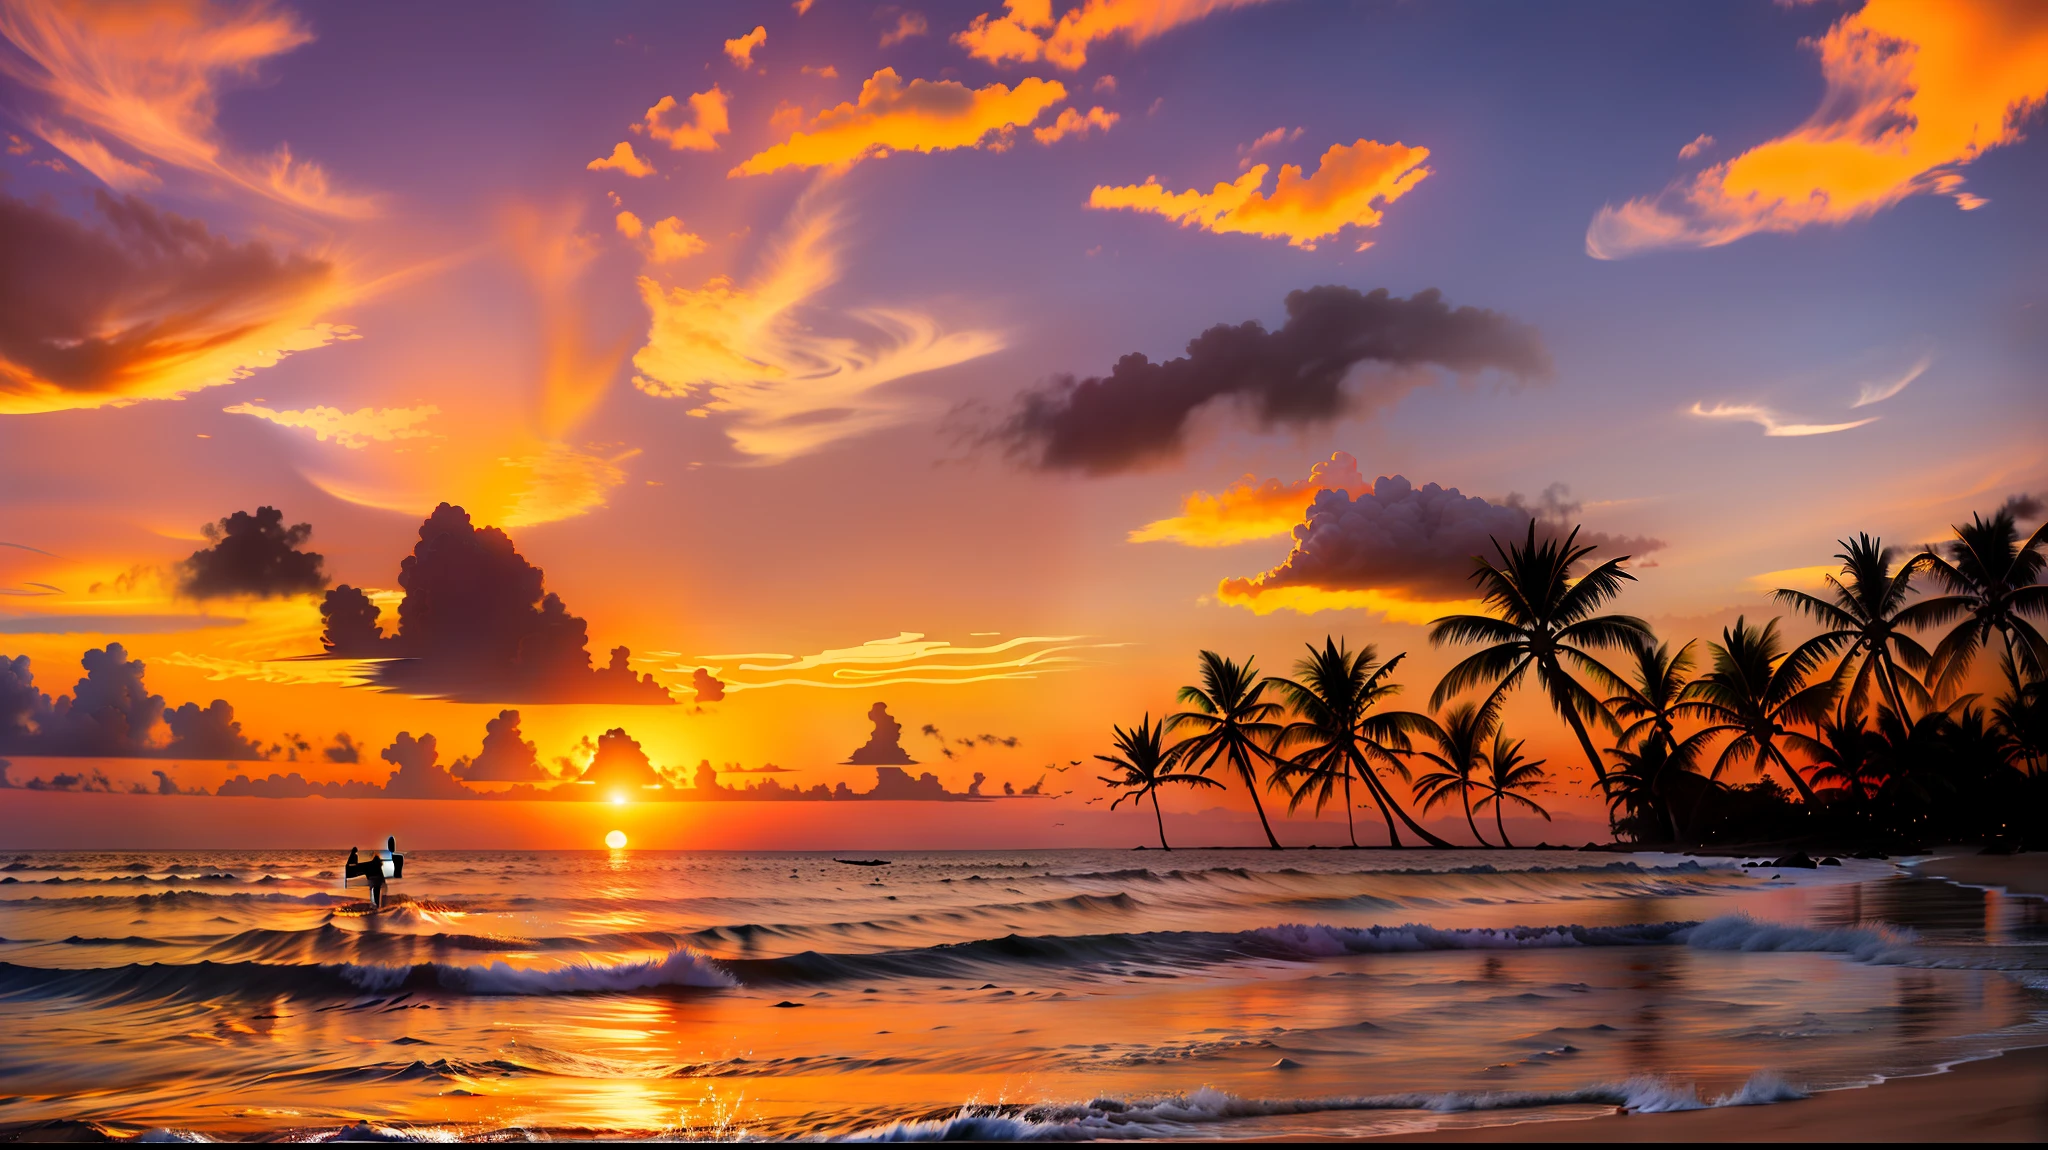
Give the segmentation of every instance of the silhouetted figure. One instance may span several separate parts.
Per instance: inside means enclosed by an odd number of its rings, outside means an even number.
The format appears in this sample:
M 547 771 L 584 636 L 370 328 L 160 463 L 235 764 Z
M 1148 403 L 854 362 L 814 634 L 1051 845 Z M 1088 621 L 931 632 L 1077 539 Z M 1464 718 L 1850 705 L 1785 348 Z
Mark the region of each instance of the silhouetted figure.
M 386 882 L 384 868 L 381 864 L 372 866 L 368 876 L 371 892 L 371 899 L 374 908 L 381 910 L 384 901 Z

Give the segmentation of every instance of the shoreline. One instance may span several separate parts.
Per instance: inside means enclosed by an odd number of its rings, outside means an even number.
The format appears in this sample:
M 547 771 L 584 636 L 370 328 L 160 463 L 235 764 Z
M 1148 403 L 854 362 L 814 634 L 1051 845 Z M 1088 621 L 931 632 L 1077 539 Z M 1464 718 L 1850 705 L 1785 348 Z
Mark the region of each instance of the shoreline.
M 1868 1086 L 1822 1091 L 1800 1101 L 1652 1114 L 1614 1114 L 1581 1119 L 1535 1117 L 1501 1124 L 1454 1126 L 1353 1140 L 1379 1142 L 1493 1142 L 1542 1143 L 1855 1141 L 1860 1142 L 2048 1142 L 2048 1046 L 2017 1048 L 1992 1057 L 1962 1062 L 1929 1074 L 1892 1078 Z

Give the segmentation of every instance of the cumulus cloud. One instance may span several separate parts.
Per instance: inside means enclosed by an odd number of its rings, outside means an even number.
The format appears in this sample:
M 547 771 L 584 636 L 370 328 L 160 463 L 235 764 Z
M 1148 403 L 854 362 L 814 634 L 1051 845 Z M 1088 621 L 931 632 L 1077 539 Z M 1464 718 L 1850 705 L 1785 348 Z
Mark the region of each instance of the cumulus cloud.
M 743 286 L 721 275 L 698 288 L 668 287 L 649 274 L 638 282 L 652 319 L 646 344 L 633 358 L 635 386 L 649 395 L 697 401 L 691 414 L 728 417 L 723 429 L 740 454 L 775 463 L 912 417 L 920 410 L 911 399 L 882 390 L 896 380 L 975 359 L 1002 348 L 1002 336 L 991 331 L 945 331 L 932 316 L 904 308 L 867 307 L 832 315 L 811 302 L 840 277 L 842 260 L 833 238 L 840 224 L 837 212 L 804 198 L 755 276 Z
M 1041 468 L 1111 474 L 1177 457 L 1183 449 L 1186 425 L 1197 408 L 1227 397 L 1245 404 L 1261 426 L 1306 426 L 1393 401 L 1423 382 L 1413 375 L 1381 379 L 1346 393 L 1345 380 L 1360 363 L 1407 369 L 1432 365 L 1465 374 L 1493 368 L 1526 378 L 1547 375 L 1551 361 L 1536 330 L 1490 310 L 1449 306 L 1434 288 L 1404 299 L 1380 289 L 1367 294 L 1348 287 L 1324 286 L 1292 292 L 1285 299 L 1287 322 L 1272 332 L 1256 321 L 1212 327 L 1188 343 L 1187 356 L 1155 364 L 1140 352 L 1127 355 L 1105 377 L 1066 377 L 1020 395 L 1016 412 L 991 435 L 1017 456 Z
M 725 684 L 703 667 L 693 668 L 690 682 L 698 703 L 720 702 L 725 698 Z
M 635 133 L 644 133 L 678 151 L 715 151 L 719 148 L 718 137 L 729 133 L 728 96 L 716 84 L 709 91 L 691 95 L 687 102 L 690 109 L 689 120 L 670 121 L 679 105 L 673 96 L 665 96 L 647 110 L 641 123 L 631 126 Z
M 86 672 L 69 694 L 53 699 L 36 688 L 27 656 L 0 657 L 0 751 L 25 755 L 123 758 L 156 757 L 257 760 L 267 757 L 255 742 L 243 737 L 231 705 L 220 699 L 203 708 L 193 702 L 167 710 L 162 696 L 149 693 L 144 681 L 146 666 L 139 660 L 130 660 L 123 645 L 117 643 L 85 652 L 80 661 Z
M 244 402 L 223 408 L 224 413 L 248 415 L 284 427 L 311 431 L 319 442 L 331 441 L 352 451 L 366 448 L 373 442 L 387 442 L 428 437 L 431 433 L 421 425 L 441 411 L 432 405 L 404 408 L 360 408 L 351 413 L 333 407 L 319 406 L 301 410 L 278 410 L 252 402 Z
M 1264 0 L 1085 0 L 1069 9 L 1054 21 L 1052 0 L 1007 0 L 1003 17 L 982 13 L 954 39 L 974 57 L 992 63 L 1046 61 L 1069 72 L 1086 65 L 1089 48 L 1097 42 L 1119 37 L 1134 45 L 1217 11 L 1251 5 Z
M 1051 144 L 1069 135 L 1084 136 L 1094 127 L 1106 132 L 1120 119 L 1117 113 L 1109 112 L 1100 106 L 1094 106 L 1085 115 L 1072 107 L 1063 109 L 1053 123 L 1044 127 L 1033 129 L 1033 135 L 1042 144 Z
M 253 595 L 266 598 L 310 594 L 325 589 L 328 580 L 322 569 L 323 555 L 298 549 L 313 533 L 309 523 L 285 527 L 281 510 L 261 506 L 255 514 L 239 511 L 201 529 L 211 546 L 195 552 L 177 567 L 178 593 L 195 598 Z
M 0 33 L 16 50 L 0 54 L 0 72 L 48 100 L 48 116 L 27 115 L 26 124 L 62 153 L 118 191 L 154 186 L 160 179 L 146 164 L 166 165 L 303 210 L 344 217 L 365 217 L 377 210 L 374 198 L 337 191 L 320 165 L 295 158 L 287 144 L 258 157 L 232 154 L 221 141 L 217 123 L 219 96 L 232 83 L 257 79 L 262 63 L 312 41 L 312 33 L 297 15 L 262 1 L 222 5 L 203 0 L 173 0 L 145 5 L 92 5 L 53 0 L 16 0 L 0 7 Z M 116 155 L 109 141 L 129 150 L 141 163 Z
M 1129 533 L 1130 542 L 1168 541 L 1196 547 L 1219 547 L 1287 535 L 1304 519 L 1316 492 L 1339 489 L 1354 497 L 1370 492 L 1374 486 L 1359 473 L 1355 457 L 1340 451 L 1313 466 L 1308 478 L 1289 483 L 1273 477 L 1260 482 L 1250 474 L 1216 495 L 1197 490 L 1186 497 L 1179 516 L 1154 521 Z
M 620 141 L 609 155 L 592 160 L 585 166 L 588 171 L 616 171 L 630 178 L 641 178 L 654 174 L 657 169 L 637 155 L 630 141 Z
M 307 779 L 296 771 L 286 775 L 273 773 L 266 778 L 252 778 L 247 775 L 238 775 L 223 782 L 214 793 L 220 797 L 296 798 L 316 797 L 335 798 L 385 798 L 382 787 L 374 783 L 356 780 L 316 782 Z
M 734 65 L 743 69 L 751 66 L 753 52 L 765 43 L 767 34 L 764 26 L 757 26 L 754 30 L 740 37 L 724 41 L 724 51 Z
M 925 152 L 1006 145 L 1015 129 L 1031 125 L 1040 114 L 1066 97 L 1065 87 L 1057 81 L 1023 78 L 1014 89 L 998 82 L 975 90 L 954 81 L 903 80 L 893 68 L 884 68 L 864 82 L 857 101 L 825 109 L 782 142 L 761 151 L 731 170 L 730 176 L 761 175 L 791 167 L 844 169 L 862 160 L 901 151 Z
M 550 777 L 541 765 L 535 744 L 521 738 L 520 711 L 508 709 L 486 723 L 486 733 L 480 753 L 473 759 L 458 759 L 451 769 L 453 775 L 467 782 L 538 782 Z
M 329 746 L 322 749 L 322 757 L 329 763 L 356 763 L 360 761 L 361 748 L 347 732 L 338 732 Z
M 1714 247 L 1760 232 L 1788 232 L 1864 219 L 1914 194 L 1951 195 L 1965 211 L 1985 202 L 1962 189 L 1961 169 L 1987 151 L 2020 140 L 2022 120 L 2048 98 L 2048 6 L 2019 0 L 1962 0 L 1934 5 L 1905 0 L 1871 0 L 1842 17 L 1815 43 L 1826 88 L 1819 106 L 1800 127 L 1648 196 L 1601 208 L 1586 234 L 1586 251 L 1597 259 L 1623 258 L 1659 249 Z
M 380 752 L 380 757 L 396 767 L 383 787 L 384 797 L 420 799 L 465 799 L 474 797 L 475 793 L 466 788 L 439 764 L 435 736 L 425 733 L 416 739 L 407 732 L 400 732 L 392 744 Z
M 613 728 L 601 735 L 591 761 L 576 783 L 592 785 L 608 794 L 622 789 L 637 790 L 662 786 L 662 780 L 638 741 L 634 740 L 621 728 Z
M 1218 599 L 1263 613 L 1282 608 L 1305 612 L 1335 608 L 1367 608 L 1403 622 L 1421 622 L 1443 613 L 1447 605 L 1474 599 L 1474 557 L 1495 558 L 1494 540 L 1504 546 L 1524 537 L 1533 519 L 1542 533 L 1564 534 L 1580 509 L 1562 485 L 1552 485 L 1534 505 L 1516 495 L 1495 503 L 1432 483 L 1416 488 L 1402 476 L 1383 477 L 1357 497 L 1342 489 L 1316 493 L 1304 521 L 1294 529 L 1294 549 L 1280 565 L 1255 577 L 1223 580 L 1218 589 Z M 1642 554 L 1662 547 L 1658 540 L 1581 532 L 1577 541 L 1601 548 L 1603 560 L 1617 554 Z
M 0 195 L 0 414 L 21 414 L 128 404 L 142 400 L 171 398 L 243 378 L 290 355 L 351 336 L 350 329 L 316 321 L 340 294 L 333 265 L 323 259 L 277 251 L 264 242 L 235 243 L 212 233 L 201 223 L 158 211 L 137 200 L 95 194 L 104 228 L 94 228 L 44 207 Z
M 928 22 L 920 12 L 906 10 L 897 13 L 894 25 L 881 35 L 878 47 L 887 48 L 912 38 L 927 35 L 929 31 Z
M 1283 165 L 1271 195 L 1262 191 L 1270 166 L 1256 164 L 1234 182 L 1218 183 L 1208 194 L 1193 189 L 1171 194 L 1153 177 L 1138 185 L 1094 187 L 1087 206 L 1104 210 L 1124 209 L 1161 215 L 1185 227 L 1196 227 L 1216 233 L 1235 233 L 1286 239 L 1290 245 L 1313 251 L 1318 242 L 1348 227 L 1373 228 L 1380 225 L 1384 214 L 1372 205 L 1393 203 L 1432 173 L 1423 163 L 1429 155 L 1429 149 L 1362 139 L 1351 145 L 1334 145 L 1324 153 L 1314 174 L 1305 175 L 1302 166 Z M 1371 246 L 1362 241 L 1357 250 Z
M 846 763 L 850 765 L 877 765 L 882 764 L 911 765 L 916 763 L 900 745 L 901 724 L 890 715 L 885 702 L 876 702 L 869 710 L 868 717 L 874 726 L 868 741 L 851 753 Z
M 638 676 L 628 667 L 628 650 L 614 648 L 609 667 L 592 669 L 585 620 L 570 614 L 559 596 L 545 590 L 543 573 L 518 553 L 510 537 L 496 527 L 476 527 L 464 509 L 443 503 L 422 524 L 413 553 L 402 561 L 397 582 L 404 592 L 395 635 L 384 637 L 378 622 L 381 611 L 363 590 L 343 585 L 329 592 L 322 605 L 324 650 L 334 656 L 391 659 L 374 669 L 378 684 L 418 694 L 478 702 L 601 702 L 665 704 L 673 701 L 653 676 Z
M 622 236 L 637 243 L 649 260 L 656 263 L 672 262 L 706 251 L 707 244 L 701 237 L 688 231 L 678 217 L 669 216 L 650 227 L 631 211 L 620 211 L 615 218 L 615 227 Z

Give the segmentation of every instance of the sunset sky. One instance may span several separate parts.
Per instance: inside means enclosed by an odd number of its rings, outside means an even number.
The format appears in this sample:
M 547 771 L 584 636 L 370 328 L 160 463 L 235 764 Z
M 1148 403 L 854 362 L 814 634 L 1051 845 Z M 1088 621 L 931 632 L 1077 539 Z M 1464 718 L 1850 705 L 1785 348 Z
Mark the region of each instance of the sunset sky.
M 215 789 L 235 774 L 384 782 L 399 731 L 436 736 L 440 766 L 482 754 L 487 723 L 511 707 L 546 768 L 582 771 L 601 732 L 621 727 L 678 780 L 700 763 L 783 766 L 788 785 L 875 785 L 874 766 L 846 765 L 884 701 L 909 755 L 950 789 L 1017 787 L 1109 748 L 1110 725 L 1169 710 L 1204 646 L 1280 671 L 1328 632 L 1402 653 L 1407 705 L 1420 707 L 1456 652 L 1430 649 L 1423 624 L 1462 599 L 1474 549 L 1532 515 L 1575 523 L 1638 576 L 1620 604 L 1678 643 L 1776 613 L 1768 589 L 1811 585 L 1845 533 L 1919 544 L 2016 496 L 2048 496 L 2048 6 L 2033 0 L 1592 4 L 1234 0 L 539 5 L 0 2 L 0 652 L 50 700 L 72 692 L 84 652 L 118 641 L 170 708 L 221 699 L 270 762 L 0 752 L 11 762 L 0 822 L 5 845 L 121 846 L 125 836 L 285 845 L 401 825 L 418 845 L 594 846 L 612 825 L 653 846 L 1141 843 L 1150 818 L 1107 806 L 1085 764 L 1043 784 L 1055 797 L 982 803 L 636 804 L 630 815 L 543 803 L 445 803 L 25 792 L 29 779 L 101 770 L 114 787 Z M 361 587 L 395 625 L 401 563 L 440 502 L 505 531 L 587 633 L 595 667 L 623 644 L 676 702 L 560 701 L 502 686 L 396 690 L 323 651 L 320 587 L 214 594 L 182 563 L 211 544 L 201 526 L 266 506 L 308 525 L 325 587 Z M 1598 811 L 1567 730 L 1531 695 L 1507 719 L 1565 774 L 1555 806 L 1584 838 Z M 1166 795 L 1223 841 L 1260 841 L 1237 792 Z M 1341 841 L 1334 810 L 1282 833 L 1292 843 Z M 1344 519 L 1304 524 L 1318 489 L 1358 503 Z M 0 737 L 23 679 L 0 661 Z M 360 761 L 329 761 L 343 731 Z M 133 744 L 164 751 L 168 725 Z

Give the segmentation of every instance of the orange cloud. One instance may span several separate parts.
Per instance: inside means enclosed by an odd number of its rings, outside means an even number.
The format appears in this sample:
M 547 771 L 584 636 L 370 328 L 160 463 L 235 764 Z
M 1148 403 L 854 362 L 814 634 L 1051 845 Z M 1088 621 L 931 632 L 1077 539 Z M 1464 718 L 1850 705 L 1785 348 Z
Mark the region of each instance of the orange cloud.
M 2028 0 L 1960 0 L 1932 5 L 1906 0 L 1873 0 L 1840 20 L 1816 44 L 1827 89 L 1817 110 L 1796 130 L 1669 186 L 1661 193 L 1601 208 L 1588 229 L 1585 248 L 1594 258 L 1617 259 L 1664 248 L 1720 246 L 1759 232 L 1791 232 L 1816 224 L 1841 224 L 1867 217 L 1917 193 L 1951 195 L 1965 211 L 1982 205 L 1982 199 L 1961 191 L 1961 168 L 1986 151 L 2021 139 L 2019 123 L 2048 97 L 2048 6 Z
M 1098 105 L 1084 115 L 1071 107 L 1062 110 L 1055 122 L 1047 126 L 1032 130 L 1035 137 L 1041 144 L 1051 144 L 1068 135 L 1086 135 L 1091 128 L 1099 128 L 1105 132 L 1119 120 L 1119 114 L 1107 111 Z
M 1352 145 L 1335 145 L 1325 152 L 1312 176 L 1296 165 L 1283 165 L 1271 196 L 1261 191 L 1270 166 L 1260 163 L 1232 183 L 1218 183 L 1211 192 L 1187 191 L 1171 194 L 1152 177 L 1140 185 L 1094 187 L 1087 206 L 1098 209 L 1125 209 L 1162 215 L 1185 227 L 1194 226 L 1217 233 L 1240 233 L 1288 240 L 1290 245 L 1312 250 L 1318 241 L 1346 227 L 1378 227 L 1383 215 L 1372 202 L 1392 203 L 1432 173 L 1423 163 L 1430 153 L 1427 149 L 1361 139 Z
M 1256 579 L 1223 579 L 1216 592 L 1219 602 L 1248 609 L 1259 616 L 1285 610 L 1307 615 L 1327 610 L 1363 610 L 1382 616 L 1386 621 L 1420 626 L 1448 614 L 1484 613 L 1484 605 L 1478 600 L 1427 601 L 1407 598 L 1399 593 L 1370 589 L 1329 589 L 1304 585 L 1260 586 Z
M 624 141 L 617 144 L 610 155 L 589 162 L 585 167 L 591 171 L 614 170 L 633 178 L 641 178 L 654 173 L 655 169 L 636 154 L 630 142 Z
M 1316 492 L 1328 489 L 1343 490 L 1355 497 L 1371 490 L 1373 485 L 1358 472 L 1356 458 L 1341 451 L 1314 465 L 1307 479 L 1287 484 L 1274 477 L 1258 484 L 1250 474 L 1216 495 L 1198 491 L 1186 496 L 1180 516 L 1157 520 L 1129 533 L 1129 542 L 1167 541 L 1195 547 L 1219 547 L 1289 535 L 1305 518 Z
M 722 275 L 695 289 L 667 287 L 648 275 L 638 281 L 652 320 L 646 344 L 634 357 L 634 385 L 651 396 L 696 400 L 692 416 L 729 415 L 724 431 L 740 453 L 769 463 L 791 458 L 841 439 L 910 419 L 920 410 L 911 399 L 882 389 L 897 380 L 986 355 L 1004 346 L 1000 334 L 983 331 L 944 332 L 930 316 L 900 308 L 867 308 L 829 317 L 830 324 L 815 324 L 810 300 L 839 279 L 841 260 L 831 237 L 839 224 L 835 212 L 801 203 L 756 277 L 743 287 Z
M 329 259 L 278 250 L 262 242 L 237 243 L 213 233 L 201 223 L 155 210 L 133 198 L 118 200 L 98 192 L 105 228 L 93 228 L 39 205 L 0 196 L 0 415 L 128 405 L 146 399 L 167 399 L 241 379 L 290 355 L 352 337 L 350 328 L 320 321 L 352 293 Z
M 345 217 L 370 216 L 377 207 L 372 198 L 336 192 L 319 165 L 296 159 L 284 145 L 268 156 L 246 157 L 230 154 L 218 138 L 217 100 L 227 82 L 253 78 L 262 62 L 310 42 L 314 37 L 296 16 L 258 1 L 230 11 L 196 0 L 166 0 L 161 3 L 96 5 L 47 0 L 20 0 L 0 6 L 0 32 L 17 51 L 0 54 L 0 72 L 50 98 L 57 112 L 85 130 L 81 132 L 33 118 L 28 125 L 54 147 L 114 188 L 128 190 L 151 185 L 160 177 L 107 149 L 110 139 L 146 158 L 231 184 L 296 208 Z
M 740 38 L 725 40 L 724 51 L 736 66 L 743 69 L 751 66 L 753 52 L 766 42 L 767 34 L 764 26 L 758 26 L 753 30 Z
M 635 132 L 645 132 L 654 138 L 666 142 L 672 150 L 716 151 L 719 146 L 716 137 L 729 133 L 728 95 L 715 85 L 711 90 L 690 96 L 688 101 L 691 111 L 691 122 L 668 125 L 663 120 L 679 106 L 673 96 L 665 96 L 645 113 L 643 123 L 632 127 Z
M 285 427 L 312 431 L 320 442 L 332 440 L 340 446 L 354 450 L 367 447 L 370 443 L 427 437 L 431 434 L 421 425 L 441 410 L 432 405 L 409 408 L 376 409 L 365 407 L 351 413 L 336 408 L 320 406 L 302 410 L 276 410 L 250 401 L 223 408 L 225 413 L 249 415 Z
M 974 57 L 992 63 L 1046 61 L 1071 72 L 1085 65 L 1090 44 L 1118 36 L 1136 44 L 1217 11 L 1251 5 L 1265 0 L 1087 0 L 1053 20 L 1051 0 L 1008 0 L 1003 18 L 984 13 L 954 39 Z
M 650 260 L 657 263 L 670 262 L 683 259 L 706 250 L 707 244 L 701 237 L 686 230 L 679 218 L 672 216 L 657 222 L 649 229 L 635 214 L 622 210 L 615 219 L 615 225 L 620 234 L 632 240 L 646 239 L 642 249 Z
M 1060 82 L 1028 77 L 1012 88 L 999 83 L 975 90 L 953 81 L 902 80 L 894 70 L 884 68 L 864 82 L 858 100 L 821 111 L 804 129 L 794 132 L 788 140 L 760 152 L 729 172 L 731 176 L 759 175 L 791 167 L 841 168 L 893 151 L 927 152 L 983 146 L 993 135 L 999 148 L 1016 127 L 1030 125 L 1042 112 L 1067 96 Z
M 929 28 L 926 18 L 920 13 L 913 11 L 904 11 L 898 15 L 895 26 L 881 35 L 879 47 L 886 48 L 914 37 L 928 35 Z

